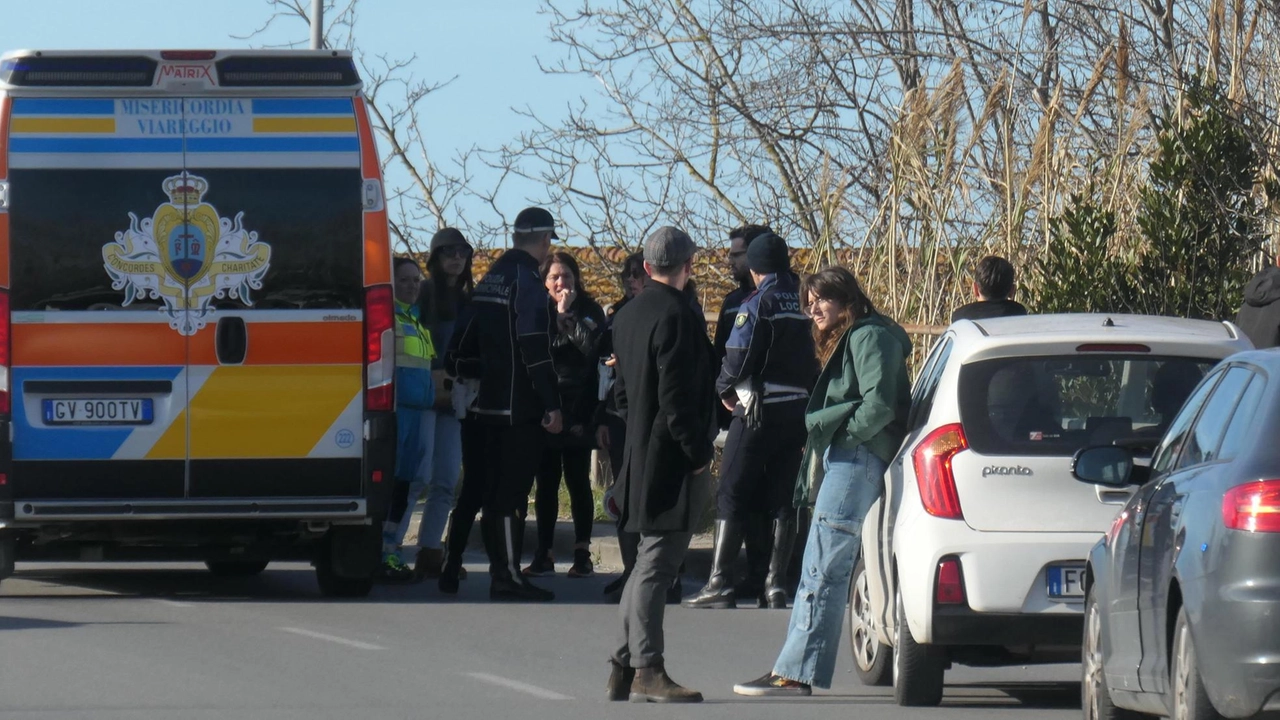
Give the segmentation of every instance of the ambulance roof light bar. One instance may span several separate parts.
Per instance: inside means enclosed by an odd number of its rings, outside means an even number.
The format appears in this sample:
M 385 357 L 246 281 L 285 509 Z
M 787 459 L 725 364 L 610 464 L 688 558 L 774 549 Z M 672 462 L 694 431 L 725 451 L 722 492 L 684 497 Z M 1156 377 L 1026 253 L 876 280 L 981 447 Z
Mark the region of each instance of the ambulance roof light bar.
M 155 59 L 138 56 L 91 57 L 85 56 L 38 56 L 8 57 L 0 61 L 0 81 L 16 86 L 41 87 L 73 86 L 92 87 L 148 87 L 152 85 L 158 63 Z
M 350 53 L 334 51 L 244 51 L 166 50 L 128 53 L 108 52 L 23 52 L 6 54 L 0 61 L 0 83 L 22 87 L 152 87 L 157 81 L 157 70 L 161 63 L 211 63 L 216 69 L 216 86 L 231 88 L 276 87 L 359 87 L 360 80 Z

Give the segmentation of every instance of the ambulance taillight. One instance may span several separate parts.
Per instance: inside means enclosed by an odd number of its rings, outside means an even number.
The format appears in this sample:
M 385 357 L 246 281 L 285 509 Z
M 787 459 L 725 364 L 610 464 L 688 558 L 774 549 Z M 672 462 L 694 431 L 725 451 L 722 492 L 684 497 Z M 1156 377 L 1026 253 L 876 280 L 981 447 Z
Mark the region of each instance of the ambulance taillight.
M 365 350 L 366 380 L 366 411 L 394 411 L 395 340 L 394 329 L 394 300 L 390 285 L 379 285 L 365 289 L 365 312 L 366 346 Z
M 0 290 L 0 414 L 7 415 L 11 412 L 10 373 L 11 361 L 11 332 L 12 326 L 10 310 L 10 298 L 7 290 Z

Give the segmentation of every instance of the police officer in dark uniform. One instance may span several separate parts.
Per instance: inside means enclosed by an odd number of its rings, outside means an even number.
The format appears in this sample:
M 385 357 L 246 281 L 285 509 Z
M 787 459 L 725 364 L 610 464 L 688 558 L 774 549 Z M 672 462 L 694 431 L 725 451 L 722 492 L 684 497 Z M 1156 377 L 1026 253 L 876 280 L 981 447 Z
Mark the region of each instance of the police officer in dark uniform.
M 730 247 L 728 259 L 731 273 L 738 286 L 724 297 L 720 310 L 713 343 L 719 361 L 723 362 L 726 352 L 726 346 L 736 317 L 742 303 L 756 288 L 746 258 L 747 250 L 751 242 L 759 235 L 772 232 L 768 225 L 753 225 L 749 224 L 731 230 L 729 234 Z M 729 423 L 727 412 L 720 427 L 727 428 Z
M 716 388 L 722 400 L 733 412 L 720 470 L 712 574 L 703 590 L 682 602 L 686 608 L 735 608 L 737 594 L 733 582 L 733 565 L 740 549 L 747 520 L 753 512 L 763 512 L 771 521 L 767 574 L 759 604 L 775 608 L 786 608 L 786 573 L 796 532 L 792 496 L 806 438 L 804 415 L 809 393 L 819 371 L 809 319 L 801 312 L 798 277 L 791 272 L 787 245 L 778 235 L 768 233 L 757 236 L 747 250 L 747 261 L 757 288 L 742 304 L 734 319 Z
M 478 395 L 468 414 L 478 429 L 474 452 L 464 452 L 464 485 L 479 481 L 483 490 L 482 536 L 490 562 L 490 599 L 552 601 L 554 593 L 530 584 L 518 568 L 524 531 L 523 513 L 543 451 L 543 429 L 552 434 L 562 432 L 562 418 L 556 376 L 550 353 L 552 338 L 551 303 L 538 270 L 556 237 L 553 218 L 547 210 L 535 207 L 523 210 L 515 220 L 512 249 L 504 253 L 477 284 L 452 339 L 445 363 L 454 376 L 479 380 Z M 441 588 L 456 590 L 460 556 L 451 550 L 465 545 L 465 538 L 450 538 L 451 554 L 442 571 Z
M 726 354 L 726 346 L 741 305 L 755 290 L 755 284 L 747 264 L 746 254 L 751 242 L 760 235 L 773 232 L 768 225 L 747 224 L 733 229 L 729 233 L 730 245 L 728 259 L 731 274 L 738 286 L 724 297 L 718 317 L 713 344 L 716 352 L 717 362 L 723 362 Z M 758 595 L 762 592 L 768 561 L 768 524 L 764 516 L 753 512 L 744 526 L 744 540 L 747 558 L 747 573 L 737 587 L 739 596 Z M 717 417 L 719 428 L 723 431 L 728 431 L 733 413 L 721 405 L 718 409 Z

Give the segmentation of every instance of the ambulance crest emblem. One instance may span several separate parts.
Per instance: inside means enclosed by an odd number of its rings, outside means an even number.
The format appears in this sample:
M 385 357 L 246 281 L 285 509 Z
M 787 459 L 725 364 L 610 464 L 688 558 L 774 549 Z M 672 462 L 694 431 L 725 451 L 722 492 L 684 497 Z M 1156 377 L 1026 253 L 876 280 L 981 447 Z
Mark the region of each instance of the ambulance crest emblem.
M 165 179 L 161 185 L 170 202 L 159 204 L 152 217 L 140 219 L 130 211 L 130 229 L 115 233 L 115 240 L 103 247 L 104 266 L 111 279 L 113 289 L 124 291 L 123 307 L 146 299 L 163 301 L 160 311 L 168 317 L 170 326 L 184 336 L 192 336 L 211 321 L 214 300 L 231 299 L 252 307 L 252 292 L 260 290 L 271 261 L 271 246 L 258 240 L 258 234 L 243 227 L 243 211 L 231 219 L 220 217 L 213 205 L 203 201 L 209 185 L 205 179 L 185 172 Z

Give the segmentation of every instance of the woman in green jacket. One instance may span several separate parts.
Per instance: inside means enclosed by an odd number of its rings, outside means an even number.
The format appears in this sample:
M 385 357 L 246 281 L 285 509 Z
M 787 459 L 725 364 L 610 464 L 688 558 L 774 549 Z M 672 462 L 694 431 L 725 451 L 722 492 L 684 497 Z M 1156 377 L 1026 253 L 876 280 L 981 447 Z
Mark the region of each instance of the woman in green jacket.
M 802 302 L 814 322 L 815 343 L 824 366 L 810 399 L 805 418 L 808 435 L 807 457 L 822 458 L 824 473 L 817 494 L 801 575 L 786 640 L 772 671 L 757 680 L 737 685 L 734 693 L 751 696 L 808 696 L 812 687 L 829 688 L 833 677 L 852 571 L 861 545 L 861 526 L 870 506 L 882 495 L 885 470 L 905 436 L 905 421 L 910 402 L 910 383 L 905 362 L 912 346 L 906 332 L 893 321 L 877 313 L 850 271 L 834 266 L 807 278 L 802 285 Z M 808 472 L 801 471 L 797 500 L 808 498 Z

